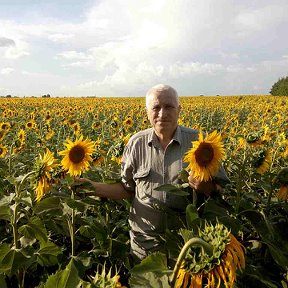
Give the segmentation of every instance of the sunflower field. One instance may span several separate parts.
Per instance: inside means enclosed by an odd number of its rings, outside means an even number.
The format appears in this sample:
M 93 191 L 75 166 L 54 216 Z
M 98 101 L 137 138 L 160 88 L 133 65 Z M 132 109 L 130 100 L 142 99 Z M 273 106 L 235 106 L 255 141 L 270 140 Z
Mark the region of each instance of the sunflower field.
M 150 126 L 146 116 L 144 97 L 124 98 L 98 98 L 94 97 L 72 98 L 0 98 L 0 287 L 62 287 L 152 287 L 255 287 L 288 288 L 288 97 L 250 96 L 240 96 L 180 97 L 181 108 L 179 124 L 209 133 L 220 132 L 225 154 L 222 164 L 230 180 L 220 195 L 205 197 L 202 206 L 197 206 L 193 201 L 186 208 L 186 226 L 178 231 L 167 231 L 163 237 L 166 249 L 150 255 L 139 264 L 132 266 L 129 254 L 129 235 L 128 216 L 131 200 L 116 201 L 91 196 L 91 186 L 76 184 L 73 177 L 84 176 L 98 182 L 115 183 L 120 181 L 120 163 L 124 148 L 131 135 Z M 201 197 L 184 184 L 176 187 L 165 186 L 167 193 L 190 194 Z

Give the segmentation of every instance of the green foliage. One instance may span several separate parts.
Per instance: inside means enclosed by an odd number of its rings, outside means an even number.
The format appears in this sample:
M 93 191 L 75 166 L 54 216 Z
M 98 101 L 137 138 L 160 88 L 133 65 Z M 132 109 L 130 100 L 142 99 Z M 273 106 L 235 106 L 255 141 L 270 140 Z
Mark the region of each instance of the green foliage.
M 288 96 L 288 76 L 280 78 L 277 82 L 276 81 L 273 85 L 270 91 L 270 94 L 274 96 Z

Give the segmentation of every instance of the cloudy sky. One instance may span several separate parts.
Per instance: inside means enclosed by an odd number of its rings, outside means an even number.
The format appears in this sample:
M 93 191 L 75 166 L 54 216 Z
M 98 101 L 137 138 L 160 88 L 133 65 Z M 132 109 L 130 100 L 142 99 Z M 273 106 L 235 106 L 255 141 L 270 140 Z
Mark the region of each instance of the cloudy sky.
M 268 94 L 273 83 L 280 78 L 288 75 L 288 0 L 121 0 L 0 0 L 0 95 L 39 96 L 48 93 L 53 96 L 143 96 L 148 88 L 155 84 L 164 83 L 174 86 L 181 95 L 217 95 Z

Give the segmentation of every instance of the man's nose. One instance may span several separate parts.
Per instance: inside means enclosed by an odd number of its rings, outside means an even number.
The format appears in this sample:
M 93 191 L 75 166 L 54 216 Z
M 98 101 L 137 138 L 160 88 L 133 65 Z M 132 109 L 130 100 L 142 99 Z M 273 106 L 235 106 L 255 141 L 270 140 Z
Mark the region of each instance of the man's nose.
M 164 117 L 166 114 L 166 109 L 162 108 L 159 110 L 159 115 L 160 117 Z

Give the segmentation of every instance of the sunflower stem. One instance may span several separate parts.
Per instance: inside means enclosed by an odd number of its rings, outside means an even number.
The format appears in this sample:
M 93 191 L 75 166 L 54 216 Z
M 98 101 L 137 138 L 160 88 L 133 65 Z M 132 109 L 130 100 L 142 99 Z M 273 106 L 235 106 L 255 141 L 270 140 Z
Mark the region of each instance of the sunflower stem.
M 177 277 L 179 270 L 184 259 L 190 247 L 195 246 L 200 246 L 204 249 L 206 253 L 210 255 L 213 254 L 213 246 L 206 242 L 200 238 L 196 237 L 193 237 L 187 241 L 181 250 L 171 276 L 170 281 L 171 287 L 174 287 Z
M 27 173 L 22 179 L 20 183 L 17 182 L 15 185 L 15 205 L 13 213 L 11 225 L 12 225 L 13 235 L 14 245 L 15 249 L 19 249 L 18 234 L 18 229 L 17 225 L 18 219 L 18 212 L 19 200 L 22 186 L 26 179 L 29 179 L 27 178 L 36 172 L 34 171 L 30 171 L 32 172 Z
M 70 231 L 71 245 L 71 256 L 74 257 L 75 255 L 75 210 L 76 209 L 72 208 L 71 221 Z M 74 187 L 72 188 L 71 199 L 74 200 L 75 198 L 75 189 Z
M 191 189 L 193 190 L 193 198 L 192 203 L 196 208 L 197 200 L 197 193 L 195 189 Z

